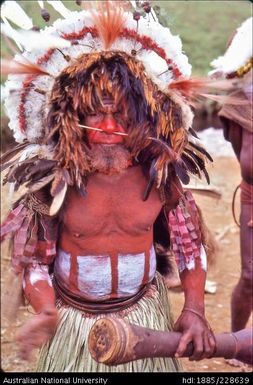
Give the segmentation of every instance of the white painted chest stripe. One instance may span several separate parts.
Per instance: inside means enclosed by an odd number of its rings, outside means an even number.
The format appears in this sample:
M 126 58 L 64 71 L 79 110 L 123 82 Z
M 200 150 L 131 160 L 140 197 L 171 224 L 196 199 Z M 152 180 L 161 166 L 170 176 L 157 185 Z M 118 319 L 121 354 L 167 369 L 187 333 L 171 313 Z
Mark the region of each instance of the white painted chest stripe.
M 85 296 L 100 297 L 110 295 L 112 284 L 112 274 L 110 257 L 106 255 L 102 255 L 98 256 L 78 256 L 77 261 L 79 274 L 77 280 L 78 284 L 78 288 Z M 143 280 L 145 265 L 145 253 L 138 254 L 118 254 L 118 295 L 121 296 L 133 295 L 138 292 Z M 65 288 L 69 289 L 70 263 L 70 255 L 62 250 L 59 250 L 59 252 L 55 262 L 55 273 L 58 280 L 62 283 Z M 149 282 L 153 279 L 156 269 L 156 257 L 153 245 L 150 250 Z

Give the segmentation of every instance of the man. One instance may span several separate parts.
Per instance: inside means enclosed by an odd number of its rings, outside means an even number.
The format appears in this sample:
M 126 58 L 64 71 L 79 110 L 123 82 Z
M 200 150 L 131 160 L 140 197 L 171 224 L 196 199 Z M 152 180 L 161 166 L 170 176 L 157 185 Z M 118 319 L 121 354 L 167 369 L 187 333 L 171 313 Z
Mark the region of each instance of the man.
M 183 191 L 180 180 L 187 183 L 189 179 L 188 172 L 198 175 L 202 172 L 207 176 L 205 165 L 206 153 L 197 139 L 188 132 L 192 117 L 190 109 L 178 91 L 166 90 L 164 85 L 180 76 L 187 76 L 189 69 L 177 40 L 156 21 L 142 18 L 137 14 L 124 13 L 117 5 L 106 2 L 98 11 L 84 12 L 55 23 L 56 33 L 71 43 L 71 47 L 36 56 L 36 64 L 47 73 L 30 78 L 21 84 L 21 98 L 16 106 L 19 116 L 19 129 L 15 129 L 15 136 L 37 144 L 21 144 L 17 150 L 22 153 L 18 163 L 10 162 L 6 180 L 15 182 L 16 186 L 25 185 L 28 190 L 16 204 L 1 228 L 3 237 L 14 232 L 13 266 L 17 275 L 23 278 L 24 295 L 37 313 L 20 330 L 18 337 L 22 357 L 27 359 L 34 348 L 43 346 L 38 367 L 39 371 L 106 371 L 105 367 L 96 363 L 88 353 L 86 337 L 94 321 L 106 313 L 115 317 L 125 317 L 138 324 L 160 330 L 171 330 L 173 326 L 166 288 L 157 268 L 164 274 L 168 269 L 165 250 L 170 244 L 176 256 L 185 297 L 184 308 L 173 329 L 183 332 L 177 351 L 176 357 L 181 357 L 190 341 L 195 345 L 191 359 L 197 360 L 211 355 L 215 348 L 215 340 L 204 314 L 204 291 L 206 272 L 206 263 L 200 217 L 191 194 Z M 115 371 L 176 371 L 181 369 L 177 359 L 154 358 L 127 364 L 110 370 Z M 15 103 L 10 92 L 6 104 L 11 111 Z M 34 109 L 29 108 L 32 97 L 37 97 L 41 98 Z M 177 54 L 171 60 L 167 55 L 172 47 Z M 152 40 L 152 36 L 167 38 L 159 43 Z M 13 153 L 2 160 L 8 163 Z M 54 75 L 48 81 L 48 74 Z
M 224 55 L 213 62 L 214 70 L 212 76 L 235 79 L 236 90 L 229 94 L 229 99 L 221 108 L 219 115 L 224 127 L 224 135 L 225 139 L 231 142 L 235 153 L 240 164 L 242 180 L 240 185 L 241 191 L 240 241 L 241 253 L 241 271 L 239 280 L 232 293 L 231 306 L 231 330 L 235 332 L 245 328 L 250 317 L 253 303 L 253 272 L 252 268 L 253 248 L 252 238 L 253 220 L 253 204 L 252 200 L 253 192 L 252 188 L 253 184 L 253 168 L 252 164 L 253 144 L 252 100 L 252 18 L 249 18 L 238 28 L 234 34 Z M 234 98 L 241 100 L 242 104 L 236 104 L 230 100 Z M 236 52 L 240 52 L 239 56 Z

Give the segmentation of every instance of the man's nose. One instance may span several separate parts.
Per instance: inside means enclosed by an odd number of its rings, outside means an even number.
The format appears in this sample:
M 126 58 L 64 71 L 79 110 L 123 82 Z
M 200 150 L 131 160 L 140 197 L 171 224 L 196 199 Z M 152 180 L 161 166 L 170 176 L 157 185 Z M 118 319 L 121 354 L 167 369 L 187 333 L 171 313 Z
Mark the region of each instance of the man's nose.
M 102 127 L 101 127 L 104 131 L 108 133 L 113 133 L 111 132 L 117 131 L 117 124 L 113 117 L 109 116 L 108 116 L 106 117 L 105 117 L 102 123 Z

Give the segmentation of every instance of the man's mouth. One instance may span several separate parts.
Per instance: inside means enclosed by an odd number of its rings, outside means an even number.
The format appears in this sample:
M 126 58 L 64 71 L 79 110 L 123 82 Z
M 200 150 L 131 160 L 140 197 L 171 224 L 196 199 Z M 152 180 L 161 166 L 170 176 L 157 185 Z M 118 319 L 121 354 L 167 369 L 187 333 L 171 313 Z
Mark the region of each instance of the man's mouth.
M 92 127 L 84 125 L 79 124 L 79 126 L 87 129 L 92 131 L 94 132 L 90 133 L 90 137 L 89 141 L 93 143 L 108 144 L 118 144 L 123 143 L 123 137 L 129 135 L 126 133 L 120 132 L 116 132 L 118 131 L 108 133 L 100 128 Z
M 123 138 L 124 137 L 113 134 L 111 134 L 104 132 L 95 132 L 93 136 L 90 137 L 90 141 L 93 143 L 108 144 L 118 144 L 123 143 Z

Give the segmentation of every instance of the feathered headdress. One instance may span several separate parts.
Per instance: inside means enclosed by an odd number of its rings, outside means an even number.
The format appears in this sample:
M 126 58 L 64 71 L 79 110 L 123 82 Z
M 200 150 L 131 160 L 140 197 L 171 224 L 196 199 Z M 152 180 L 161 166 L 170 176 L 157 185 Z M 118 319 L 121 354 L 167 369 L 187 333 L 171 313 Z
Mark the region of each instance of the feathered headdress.
M 211 66 L 216 68 L 210 72 L 210 75 L 219 74 L 224 76 L 228 78 L 241 77 L 247 73 L 252 67 L 253 63 L 252 46 L 253 48 L 252 33 L 253 33 L 252 28 L 253 18 L 251 17 L 244 21 L 241 25 L 235 32 L 232 37 L 227 49 L 224 55 L 219 57 L 211 62 Z
M 80 144 L 72 149 L 66 149 L 66 138 L 71 142 L 74 137 L 71 132 L 75 129 L 75 138 L 81 138 L 81 127 L 76 116 L 68 111 L 69 99 L 74 107 L 81 95 L 70 90 L 81 70 L 86 71 L 104 58 L 120 57 L 124 61 L 135 78 L 143 84 L 145 100 L 152 116 L 156 114 L 156 132 L 147 131 L 145 146 L 149 143 L 159 147 L 159 151 L 154 149 L 150 175 L 154 175 L 158 187 L 166 182 L 169 164 L 185 184 L 189 182 L 188 171 L 200 177 L 202 173 L 208 178 L 205 166 L 206 158 L 211 159 L 191 128 L 193 116 L 190 105 L 197 96 L 206 94 L 207 81 L 190 79 L 191 67 L 186 56 L 183 52 L 180 38 L 171 34 L 170 30 L 160 24 L 149 2 L 141 2 L 145 15 L 139 12 L 135 1 L 107 1 L 91 2 L 88 8 L 78 12 L 71 12 L 59 1 L 47 1 L 63 18 L 55 21 L 53 25 L 37 32 L 31 20 L 15 1 L 7 1 L 2 5 L 3 32 L 9 41 L 10 37 L 23 52 L 15 55 L 14 60 L 3 62 L 3 72 L 9 75 L 5 87 L 5 106 L 10 120 L 9 125 L 17 142 L 26 144 L 11 152 L 7 157 L 10 169 L 6 179 L 16 183 L 16 188 L 23 183 L 27 187 L 34 176 L 33 165 L 36 170 L 41 159 L 46 160 L 35 181 L 42 180 L 41 187 L 53 179 L 61 180 L 61 186 L 71 183 L 81 187 L 83 178 L 88 172 L 87 164 L 80 157 L 86 148 Z M 51 133 L 48 118 L 52 105 L 56 100 L 60 106 L 59 116 L 54 116 L 54 125 Z M 45 137 L 52 138 L 54 133 L 64 127 L 64 141 L 57 145 L 49 140 L 45 142 Z M 39 1 L 43 18 L 47 21 L 50 16 L 44 7 L 44 2 Z M 61 89 L 63 77 L 69 77 L 69 85 Z M 8 20 L 26 30 L 14 30 Z M 13 155 L 16 162 L 9 162 Z M 21 161 L 23 170 L 19 169 Z M 66 96 L 64 101 L 61 92 Z
M 252 68 L 253 64 L 252 49 L 253 40 L 252 35 L 252 29 L 253 19 L 251 16 L 240 25 L 229 40 L 226 51 L 223 56 L 221 56 L 211 62 L 211 66 L 215 68 L 215 69 L 209 72 L 210 77 L 218 79 L 228 79 L 236 85 L 235 89 L 230 92 L 227 100 L 222 103 L 219 113 L 220 118 L 226 121 L 232 121 L 247 130 L 252 131 L 253 123 L 252 105 L 253 103 L 253 75 Z M 231 103 L 231 99 L 236 99 L 236 103 Z

